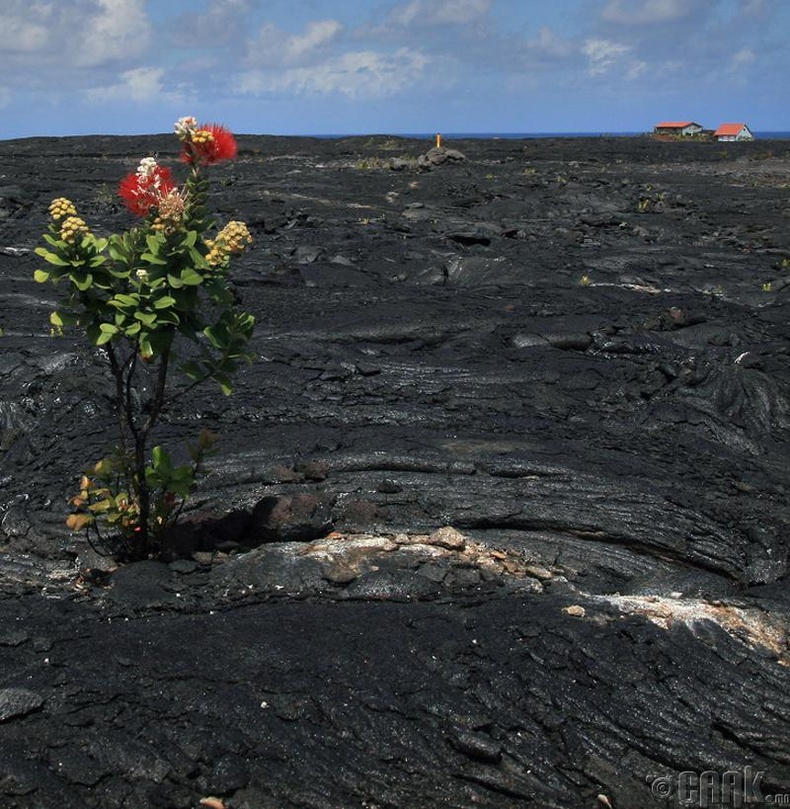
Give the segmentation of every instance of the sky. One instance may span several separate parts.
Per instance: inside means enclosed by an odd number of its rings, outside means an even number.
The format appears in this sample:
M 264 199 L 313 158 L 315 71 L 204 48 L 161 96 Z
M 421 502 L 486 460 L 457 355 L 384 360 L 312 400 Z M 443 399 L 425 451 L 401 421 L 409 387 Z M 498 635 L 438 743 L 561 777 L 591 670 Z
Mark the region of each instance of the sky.
M 187 114 L 247 134 L 322 134 L 646 132 L 660 121 L 694 121 L 712 129 L 725 122 L 747 123 L 753 131 L 790 131 L 790 0 L 0 0 L 0 139 L 44 135 L 169 133 L 175 120 Z

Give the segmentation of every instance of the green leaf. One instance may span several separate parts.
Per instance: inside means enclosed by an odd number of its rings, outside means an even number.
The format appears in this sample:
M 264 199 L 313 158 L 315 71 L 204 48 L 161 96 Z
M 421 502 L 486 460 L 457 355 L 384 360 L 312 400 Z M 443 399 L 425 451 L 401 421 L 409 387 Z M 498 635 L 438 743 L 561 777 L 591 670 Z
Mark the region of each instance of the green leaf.
M 189 360 L 191 361 L 184 362 L 179 368 L 184 375 L 193 380 L 204 379 L 205 373 L 200 364 L 195 361 Z
M 65 312 L 55 311 L 50 314 L 50 323 L 57 328 L 61 328 L 68 325 L 77 325 L 80 321 L 80 314 Z
M 195 481 L 194 469 L 190 465 L 185 465 L 174 468 L 165 484 L 165 490 L 179 496 L 184 499 L 188 498 Z
M 108 342 L 113 338 L 114 334 L 109 332 L 101 331 L 96 339 L 94 344 L 98 346 L 104 345 Z M 101 325 L 106 325 L 105 323 Z
M 181 289 L 184 285 L 183 281 L 178 277 L 168 273 L 167 279 L 169 284 L 171 288 L 176 289 Z
M 173 340 L 174 332 L 170 329 L 166 329 L 153 332 L 149 335 L 149 344 L 155 355 L 162 355 L 171 345 Z M 161 321 L 157 324 L 160 325 Z
M 220 373 L 214 373 L 212 377 L 219 385 L 224 395 L 229 396 L 232 392 L 232 385 L 229 377 L 224 374 Z
M 112 240 L 110 243 L 108 252 L 113 260 L 125 264 L 128 260 L 128 253 L 122 241 Z
M 170 296 L 166 295 L 159 298 L 154 301 L 154 309 L 162 309 L 171 307 L 176 304 L 176 299 Z
M 117 293 L 108 303 L 111 305 L 125 307 L 136 307 L 139 303 L 139 295 L 129 295 L 121 293 Z
M 198 235 L 198 232 L 194 230 L 191 230 L 186 233 L 185 237 L 181 243 L 186 247 L 193 247 L 196 243 Z
M 158 234 L 150 233 L 146 235 L 146 242 L 149 252 L 153 254 L 157 254 L 164 243 L 164 238 Z
M 70 266 L 70 262 L 65 260 L 55 253 L 49 251 L 42 247 L 37 247 L 34 252 L 48 262 L 54 265 L 63 267 Z
M 130 270 L 127 268 L 123 268 L 119 269 L 111 266 L 107 269 L 111 275 L 116 278 L 129 278 L 131 274 Z
M 203 282 L 204 278 L 201 274 L 197 273 L 193 268 L 187 267 L 181 271 L 181 275 L 180 277 L 183 284 L 189 286 L 195 286 L 199 285 Z
M 157 322 L 157 318 L 156 314 L 148 312 L 140 311 L 134 312 L 134 317 L 141 322 L 147 326 L 152 326 Z
M 75 287 L 82 292 L 86 291 L 93 285 L 93 275 L 90 273 L 86 273 L 84 277 L 81 278 L 74 273 L 70 273 L 70 278 Z
M 222 340 L 220 336 L 217 332 L 217 327 L 208 326 L 204 330 L 205 335 L 214 347 L 221 350 L 223 348 L 223 344 Z
M 39 283 L 43 283 L 50 279 L 50 273 L 43 270 L 38 269 L 34 271 L 34 279 Z
M 188 498 L 191 492 L 192 482 L 179 482 L 171 484 L 168 488 L 168 491 L 184 499 Z
M 162 446 L 156 446 L 152 448 L 152 467 L 150 467 L 156 476 L 162 483 L 166 484 L 173 475 L 173 468 L 170 454 Z
M 105 322 L 100 324 L 99 327 L 102 332 L 108 333 L 111 335 L 118 333 L 118 329 L 116 325 L 109 323 Z
M 188 249 L 189 257 L 195 267 L 199 267 L 203 269 L 207 268 L 208 266 L 204 256 L 194 247 Z
M 145 252 L 141 255 L 141 259 L 149 264 L 154 265 L 166 265 L 167 261 L 154 253 L 149 252 Z
M 180 318 L 173 310 L 166 310 L 158 312 L 157 323 L 160 325 L 167 325 L 176 326 L 180 324 Z
M 88 506 L 89 510 L 94 513 L 103 513 L 109 510 L 111 505 L 109 500 L 102 500 L 91 504 Z

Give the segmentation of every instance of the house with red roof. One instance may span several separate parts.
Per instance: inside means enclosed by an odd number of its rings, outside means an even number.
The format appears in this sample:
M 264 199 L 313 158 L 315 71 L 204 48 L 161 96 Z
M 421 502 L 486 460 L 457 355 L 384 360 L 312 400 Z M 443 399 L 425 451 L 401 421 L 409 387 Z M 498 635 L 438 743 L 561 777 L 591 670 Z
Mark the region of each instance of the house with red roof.
M 663 122 L 656 125 L 654 129 L 654 134 L 659 135 L 690 136 L 702 134 L 704 128 L 698 123 L 691 121 L 683 121 L 681 122 Z
M 713 134 L 714 139 L 721 141 L 749 141 L 754 140 L 754 136 L 746 124 L 740 123 L 727 123 L 719 126 Z

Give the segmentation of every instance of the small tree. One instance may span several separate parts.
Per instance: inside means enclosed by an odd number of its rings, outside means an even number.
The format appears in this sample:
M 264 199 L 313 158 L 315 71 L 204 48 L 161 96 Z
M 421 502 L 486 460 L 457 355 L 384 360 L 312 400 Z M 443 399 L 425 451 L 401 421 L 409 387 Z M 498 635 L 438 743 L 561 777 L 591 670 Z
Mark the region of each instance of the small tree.
M 182 187 L 177 185 L 170 170 L 151 157 L 143 158 L 136 171 L 123 178 L 117 191 L 128 209 L 142 220 L 126 232 L 101 238 L 94 235 L 69 199 L 57 198 L 50 204 L 51 224 L 43 237 L 48 246 L 35 251 L 50 267 L 35 270 L 35 281 L 67 284 L 66 294 L 49 318 L 55 333 L 72 326 L 81 328 L 92 345 L 100 347 L 113 379 L 118 441 L 114 452 L 83 475 L 67 524 L 73 530 L 87 530 L 88 540 L 115 547 L 128 558 L 139 559 L 159 555 L 163 533 L 177 520 L 215 437 L 205 430 L 189 449 L 190 463 L 176 466 L 169 452 L 161 446 L 149 447 L 155 428 L 167 404 L 202 382 L 213 379 L 227 396 L 231 393 L 231 377 L 242 362 L 253 359 L 246 349 L 254 324 L 253 316 L 238 309 L 228 282 L 229 262 L 252 242 L 246 224 L 234 220 L 217 232 L 207 212 L 207 166 L 237 156 L 236 138 L 225 128 L 216 124 L 200 125 L 190 116 L 176 122 L 175 133 L 181 142 L 181 158 L 190 170 Z M 182 386 L 175 391 L 169 384 L 174 367 L 182 376 Z

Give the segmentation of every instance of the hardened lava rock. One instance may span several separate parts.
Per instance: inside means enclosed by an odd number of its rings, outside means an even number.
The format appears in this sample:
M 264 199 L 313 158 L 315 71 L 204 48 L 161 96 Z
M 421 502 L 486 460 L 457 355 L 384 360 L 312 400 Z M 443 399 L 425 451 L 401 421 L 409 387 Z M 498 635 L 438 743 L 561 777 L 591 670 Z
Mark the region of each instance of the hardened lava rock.
M 147 154 L 167 164 L 172 137 L 160 137 L 36 139 L 0 142 L 0 803 L 4 809 L 65 806 L 263 809 L 366 807 L 514 807 L 647 809 L 686 799 L 702 784 L 712 805 L 777 803 L 790 792 L 788 604 L 788 312 L 787 143 L 670 143 L 641 138 L 451 141 L 441 147 L 466 159 L 439 159 L 430 142 L 386 137 L 331 139 L 238 137 L 239 158 L 212 173 L 216 220 L 248 222 L 254 243 L 233 270 L 233 292 L 255 316 L 254 363 L 239 374 L 232 397 L 205 387 L 174 400 L 156 440 L 171 447 L 207 428 L 220 435 L 218 449 L 162 559 L 118 567 L 64 527 L 67 504 L 84 469 L 107 453 L 115 431 L 102 359 L 74 334 L 49 335 L 54 291 L 32 281 L 50 200 L 69 197 L 95 233 L 117 232 L 130 224 L 114 187 Z

